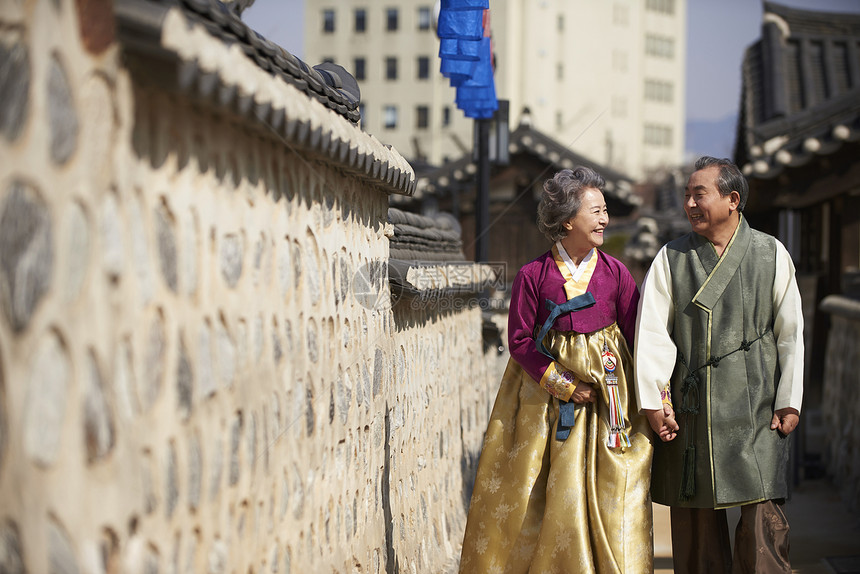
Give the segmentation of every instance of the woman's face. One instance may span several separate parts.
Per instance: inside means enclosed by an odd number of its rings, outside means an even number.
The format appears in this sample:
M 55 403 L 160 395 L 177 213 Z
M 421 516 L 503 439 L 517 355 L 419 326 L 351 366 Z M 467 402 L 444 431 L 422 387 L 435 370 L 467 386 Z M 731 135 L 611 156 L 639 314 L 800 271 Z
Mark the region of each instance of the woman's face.
M 597 188 L 587 188 L 582 192 L 581 204 L 576 216 L 562 224 L 567 231 L 567 235 L 563 241 L 567 245 L 578 250 L 589 250 L 593 247 L 598 247 L 602 245 L 604 240 L 603 233 L 609 221 L 609 216 L 603 194 Z

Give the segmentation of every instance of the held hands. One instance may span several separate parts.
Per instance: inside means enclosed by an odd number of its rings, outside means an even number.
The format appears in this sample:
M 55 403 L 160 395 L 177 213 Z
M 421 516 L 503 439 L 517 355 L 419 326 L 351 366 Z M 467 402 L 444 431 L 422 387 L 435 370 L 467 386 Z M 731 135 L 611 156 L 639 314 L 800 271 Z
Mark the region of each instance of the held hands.
M 572 401 L 576 404 L 581 404 L 595 402 L 596 398 L 596 394 L 592 386 L 589 384 L 577 379 L 576 386 L 570 399 Z
M 672 407 L 668 404 L 664 404 L 662 410 L 658 409 L 653 410 L 649 409 L 642 409 L 648 419 L 650 426 L 663 442 L 668 442 L 672 440 L 676 437 L 679 426 L 675 419 L 675 413 Z
M 667 442 L 673 440 L 676 436 L 679 426 L 675 419 L 675 413 L 671 406 L 664 404 L 662 410 L 653 410 L 645 409 L 644 411 L 654 432 L 658 435 L 663 442 Z M 773 430 L 777 430 L 784 435 L 790 434 L 797 426 L 799 422 L 799 415 L 797 409 L 789 407 L 775 411 L 770 427 Z
M 799 422 L 799 414 L 797 410 L 791 407 L 787 407 L 775 411 L 770 426 L 771 430 L 777 430 L 784 435 L 790 434 L 797 426 Z

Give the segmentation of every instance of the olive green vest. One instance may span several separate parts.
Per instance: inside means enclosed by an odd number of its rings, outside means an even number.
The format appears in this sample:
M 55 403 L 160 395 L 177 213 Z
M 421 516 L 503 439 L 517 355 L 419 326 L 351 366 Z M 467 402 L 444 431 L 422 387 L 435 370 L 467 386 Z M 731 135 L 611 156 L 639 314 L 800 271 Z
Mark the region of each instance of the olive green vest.
M 693 232 L 666 245 L 673 292 L 674 316 L 672 335 L 679 352 L 671 383 L 672 397 L 681 431 L 671 443 L 655 442 L 652 479 L 652 499 L 660 504 L 704 508 L 717 508 L 787 496 L 788 439 L 770 429 L 779 374 L 777 351 L 773 331 L 773 288 L 776 259 L 775 238 L 751 229 L 742 216 L 737 231 L 720 259 L 709 240 Z

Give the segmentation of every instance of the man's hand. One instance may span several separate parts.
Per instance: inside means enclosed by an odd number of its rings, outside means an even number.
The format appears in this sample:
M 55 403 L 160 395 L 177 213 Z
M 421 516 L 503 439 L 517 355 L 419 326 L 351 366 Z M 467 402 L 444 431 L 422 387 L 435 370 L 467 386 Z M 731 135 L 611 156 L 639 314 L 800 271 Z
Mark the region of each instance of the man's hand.
M 669 404 L 664 404 L 662 410 L 657 410 L 643 409 L 649 421 L 650 426 L 663 442 L 668 442 L 676 438 L 679 426 L 675 419 L 675 414 L 673 409 Z
M 596 398 L 596 393 L 591 385 L 580 380 L 577 380 L 577 383 L 570 400 L 577 404 L 581 404 L 595 402 Z
M 791 407 L 775 410 L 770 427 L 773 430 L 777 430 L 785 436 L 789 435 L 797 426 L 799 422 L 799 414 L 797 410 Z

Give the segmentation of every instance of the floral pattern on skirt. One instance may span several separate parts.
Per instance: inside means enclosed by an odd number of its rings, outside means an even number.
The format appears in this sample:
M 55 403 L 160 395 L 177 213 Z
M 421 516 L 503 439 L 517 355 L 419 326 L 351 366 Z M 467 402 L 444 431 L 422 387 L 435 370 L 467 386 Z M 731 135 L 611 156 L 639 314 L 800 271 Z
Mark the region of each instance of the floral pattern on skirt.
M 619 329 L 616 323 L 592 334 L 550 331 L 543 342 L 559 363 L 581 379 L 595 385 L 599 400 L 576 407 L 575 425 L 566 441 L 556 441 L 555 430 L 560 404 L 511 359 L 503 376 L 484 441 L 466 528 L 460 564 L 461 574 L 536 574 L 594 572 L 627 574 L 653 571 L 652 514 L 650 496 L 651 430 L 646 418 L 638 414 L 633 389 L 631 354 Z M 631 447 L 608 448 L 608 399 L 601 358 L 605 344 L 618 360 L 616 372 Z

